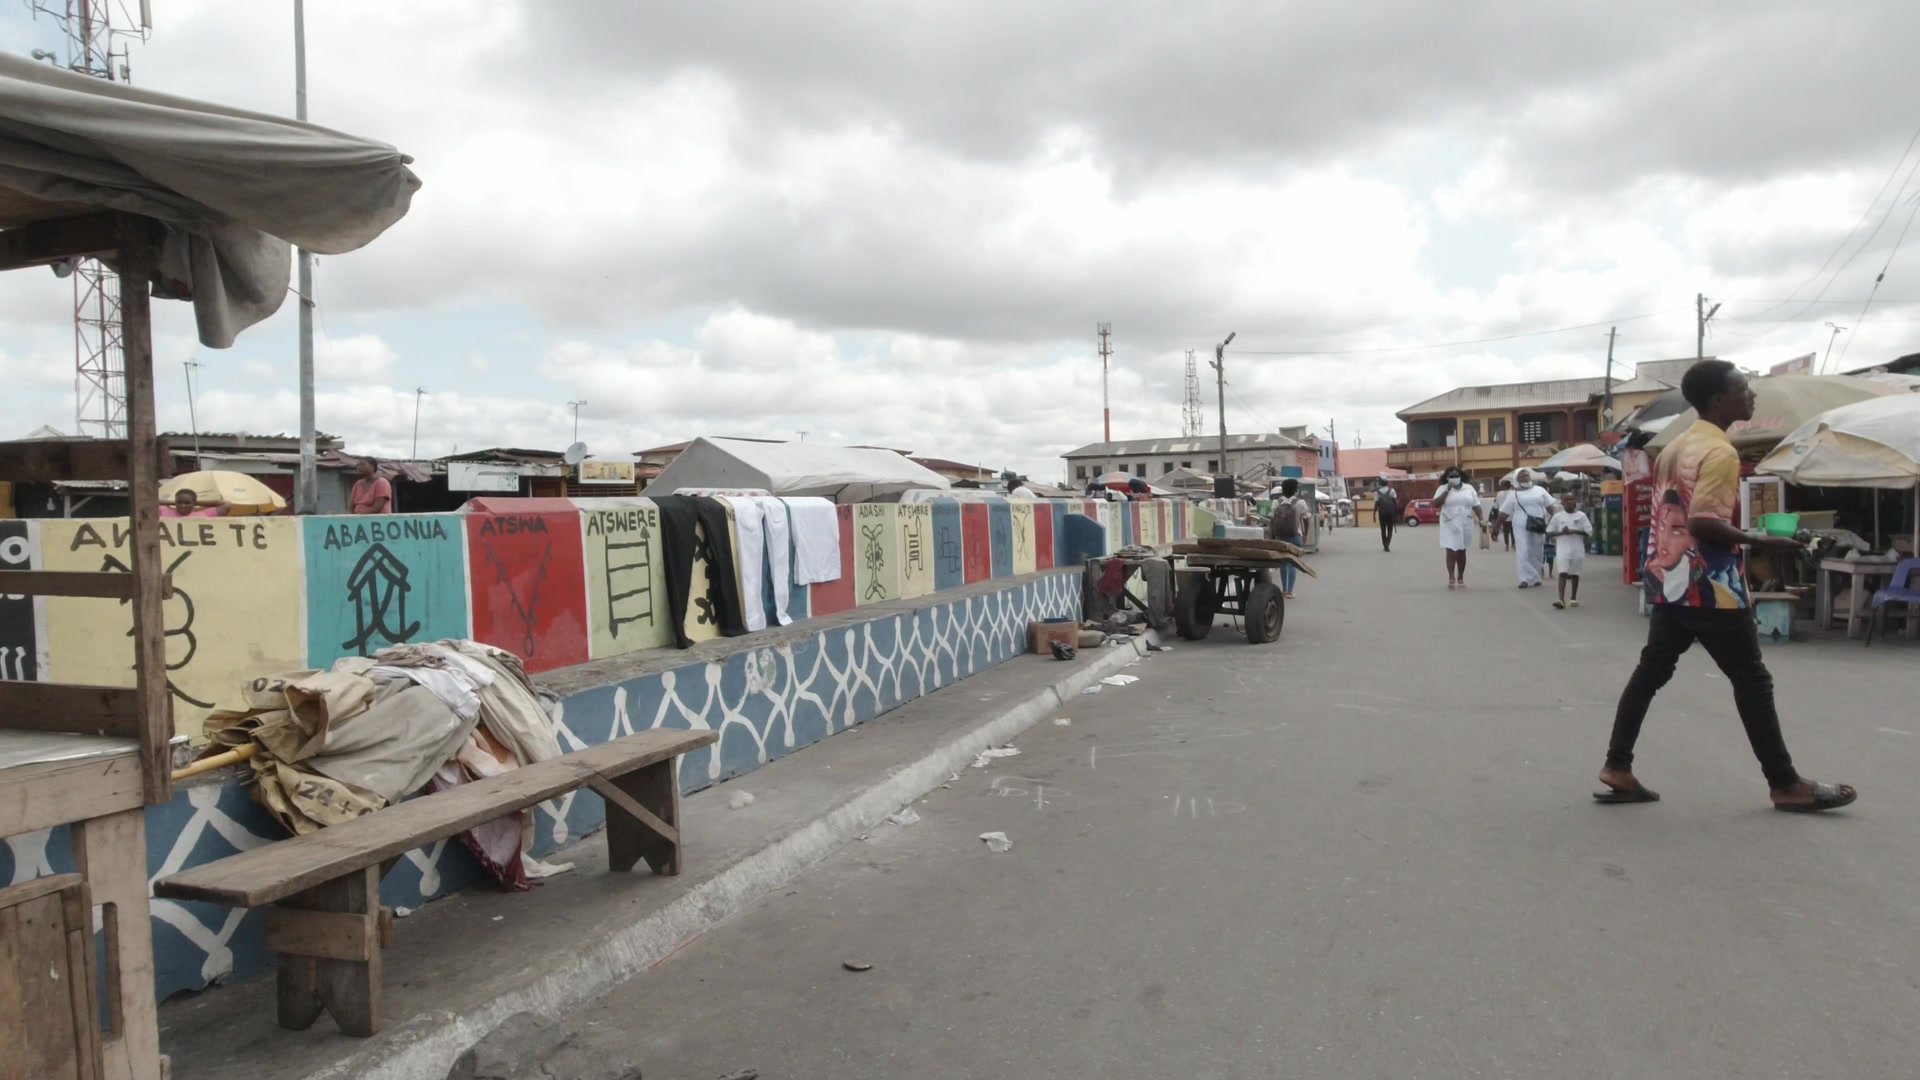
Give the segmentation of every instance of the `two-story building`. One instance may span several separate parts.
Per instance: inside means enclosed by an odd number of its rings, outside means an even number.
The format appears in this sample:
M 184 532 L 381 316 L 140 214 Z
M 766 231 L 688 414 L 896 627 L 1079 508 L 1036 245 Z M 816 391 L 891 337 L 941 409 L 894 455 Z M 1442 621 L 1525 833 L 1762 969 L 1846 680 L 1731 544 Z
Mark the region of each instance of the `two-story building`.
M 1221 453 L 1221 440 L 1216 436 L 1116 441 L 1091 444 L 1065 453 L 1069 483 L 1082 487 L 1091 479 L 1116 470 L 1150 481 L 1181 468 L 1210 476 L 1259 474 L 1308 478 L 1318 476 L 1319 452 L 1314 440 L 1275 432 L 1227 435 L 1225 461 Z M 1296 429 L 1304 437 L 1304 429 Z
M 1600 433 L 1599 406 L 1594 402 L 1606 392 L 1607 380 L 1603 377 L 1457 388 L 1402 410 L 1396 415 L 1408 425 L 1405 445 L 1389 448 L 1388 466 L 1417 475 L 1430 475 L 1456 464 L 1483 489 L 1511 470 L 1547 458 L 1564 446 L 1597 439 Z

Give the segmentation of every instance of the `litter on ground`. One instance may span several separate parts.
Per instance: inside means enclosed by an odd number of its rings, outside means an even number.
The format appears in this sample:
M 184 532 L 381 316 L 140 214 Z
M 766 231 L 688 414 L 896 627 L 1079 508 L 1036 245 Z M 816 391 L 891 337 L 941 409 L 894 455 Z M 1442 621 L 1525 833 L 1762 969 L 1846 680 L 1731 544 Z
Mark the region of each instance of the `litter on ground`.
M 1004 832 L 988 832 L 980 835 L 980 839 L 985 841 L 990 851 L 997 852 L 1006 852 L 1011 848 L 1012 842 Z
M 1008 746 L 1000 748 L 990 748 L 979 753 L 972 763 L 972 768 L 985 768 L 994 758 L 1017 756 L 1020 752 L 1017 747 Z
M 1139 681 L 1139 676 L 1120 674 L 1115 674 L 1107 677 L 1101 680 L 1105 685 L 1120 686 L 1125 686 L 1133 683 Z

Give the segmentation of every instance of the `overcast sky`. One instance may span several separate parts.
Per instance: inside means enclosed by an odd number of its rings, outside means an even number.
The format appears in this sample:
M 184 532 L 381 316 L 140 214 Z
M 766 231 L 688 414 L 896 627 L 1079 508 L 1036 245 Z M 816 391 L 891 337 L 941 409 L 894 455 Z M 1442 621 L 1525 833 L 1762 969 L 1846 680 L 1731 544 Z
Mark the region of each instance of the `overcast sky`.
M 1850 369 L 1920 350 L 1920 232 L 1894 250 L 1920 194 L 1920 151 L 1901 159 L 1920 122 L 1920 5 L 1907 0 L 1732 0 L 1575 2 L 969 2 L 518 0 L 327 0 L 307 6 L 311 119 L 401 147 L 424 182 L 409 216 L 365 250 L 318 263 L 320 425 L 363 452 L 408 453 L 418 386 L 420 456 L 499 445 L 562 448 L 573 438 L 568 401 L 582 399 L 581 436 L 595 452 L 627 451 L 710 433 L 875 444 L 1059 478 L 1061 451 L 1101 438 L 1096 322 L 1112 323 L 1115 437 L 1179 435 L 1186 350 L 1199 350 L 1208 431 L 1215 429 L 1211 350 L 1229 331 L 1227 421 L 1234 432 L 1336 424 L 1342 443 L 1383 446 L 1404 436 L 1394 411 L 1457 385 L 1603 373 L 1606 327 L 1480 345 L 1342 355 L 1620 320 L 1622 363 L 1692 355 L 1694 293 L 1724 302 L 1707 349 L 1756 369 L 1826 347 L 1833 320 Z M 156 0 L 153 40 L 131 46 L 135 83 L 261 111 L 292 112 L 291 0 Z M 198 420 L 202 430 L 296 431 L 294 306 L 221 352 L 198 347 L 186 305 L 158 306 L 162 427 L 188 428 L 183 361 L 199 361 Z M 31 271 L 0 277 L 2 437 L 73 424 L 71 285 Z M 0 40 L 11 51 L 61 47 L 54 27 L 5 2 Z M 1863 320 L 1862 302 L 1891 256 L 1884 284 Z

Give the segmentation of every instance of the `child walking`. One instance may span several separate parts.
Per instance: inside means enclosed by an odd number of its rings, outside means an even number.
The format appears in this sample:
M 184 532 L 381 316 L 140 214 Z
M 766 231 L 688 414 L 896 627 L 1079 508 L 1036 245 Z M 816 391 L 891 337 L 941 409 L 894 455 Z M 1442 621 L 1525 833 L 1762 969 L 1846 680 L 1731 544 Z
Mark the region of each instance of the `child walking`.
M 1578 509 L 1574 493 L 1568 493 L 1563 496 L 1561 509 L 1554 514 L 1548 525 L 1548 533 L 1555 541 L 1554 568 L 1558 578 L 1558 598 L 1553 604 L 1554 609 L 1579 608 L 1578 589 L 1587 543 L 1592 531 L 1591 523 L 1587 515 Z

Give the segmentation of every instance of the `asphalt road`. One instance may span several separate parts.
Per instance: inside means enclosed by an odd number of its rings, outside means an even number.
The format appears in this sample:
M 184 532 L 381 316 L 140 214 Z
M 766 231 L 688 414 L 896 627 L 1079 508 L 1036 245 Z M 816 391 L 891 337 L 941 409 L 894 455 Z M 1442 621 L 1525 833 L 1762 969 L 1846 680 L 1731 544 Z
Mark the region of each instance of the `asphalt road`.
M 916 806 L 922 821 L 857 842 L 585 1012 L 593 1038 L 634 1052 L 651 1080 L 703 1080 L 754 1067 L 767 1080 L 1090 1077 L 1663 1077 L 1911 1078 L 1920 1075 L 1920 707 L 1920 647 L 1831 642 L 1770 648 L 1790 745 L 1807 776 L 1857 784 L 1862 802 L 1829 818 L 1772 812 L 1722 679 L 1697 649 L 1656 704 L 1641 745 L 1640 775 L 1667 797 L 1660 804 L 1606 808 L 1591 803 L 1614 703 L 1645 633 L 1613 560 L 1595 559 L 1584 607 L 1555 613 L 1546 591 L 1515 591 L 1510 556 L 1474 551 L 1466 593 L 1447 592 L 1435 528 L 1420 528 L 1383 554 L 1371 529 L 1336 532 L 1300 587 L 1279 644 L 1255 648 L 1224 629 L 1132 668 L 1140 682 L 1083 698 L 1018 741 L 1023 753 L 966 773 Z M 995 854 L 978 836 L 1003 830 L 1014 847 Z

